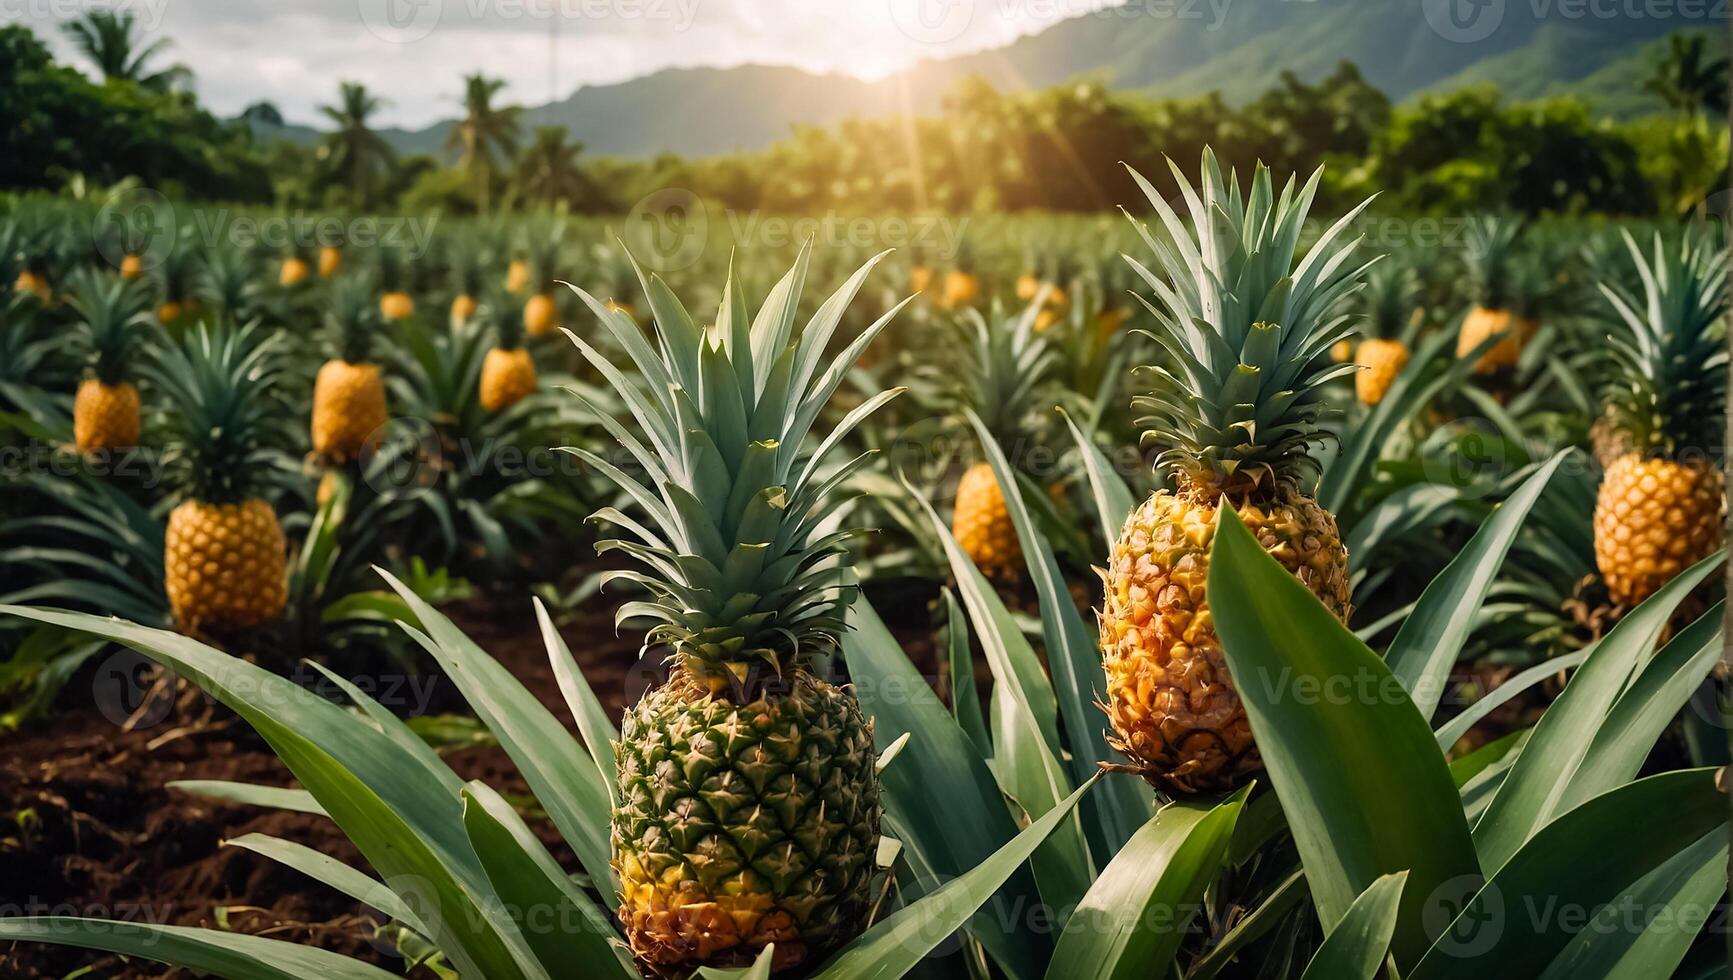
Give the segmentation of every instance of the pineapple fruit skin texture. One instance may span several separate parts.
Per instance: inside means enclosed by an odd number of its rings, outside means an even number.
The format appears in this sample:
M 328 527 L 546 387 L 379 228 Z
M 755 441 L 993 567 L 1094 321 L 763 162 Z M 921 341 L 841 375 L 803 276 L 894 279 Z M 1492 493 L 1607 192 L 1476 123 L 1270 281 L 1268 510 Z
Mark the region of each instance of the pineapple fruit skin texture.
M 1401 341 L 1373 338 L 1361 342 L 1355 356 L 1355 361 L 1363 367 L 1355 376 L 1355 389 L 1358 400 L 1369 406 L 1379 404 L 1400 372 L 1410 360 L 1410 351 Z
M 534 362 L 527 348 L 491 348 L 485 357 L 479 383 L 479 397 L 482 407 L 489 412 L 501 412 L 536 391 L 538 381 Z
M 1107 710 L 1114 733 L 1108 740 L 1129 761 L 1129 768 L 1163 791 L 1176 795 L 1212 794 L 1234 789 L 1263 766 L 1215 630 L 1206 592 L 1210 548 L 1218 517 L 1218 498 L 1209 492 L 1156 492 L 1129 516 L 1104 573 L 1105 595 L 1100 621 L 1100 641 L 1107 681 Z M 1265 503 L 1239 501 L 1234 510 L 1261 545 L 1344 621 L 1352 610 L 1346 552 L 1334 517 L 1309 497 L 1292 490 L 1281 490 Z
M 1487 338 L 1496 335 L 1502 338 L 1481 355 L 1474 367 L 1475 373 L 1484 375 L 1515 366 L 1527 341 L 1538 328 L 1538 322 L 1516 317 L 1511 311 L 1475 306 L 1465 317 L 1459 328 L 1456 353 L 1458 357 L 1464 357 Z
M 263 499 L 253 498 L 237 503 L 213 504 L 195 500 L 184 501 L 170 513 L 166 530 L 165 585 L 176 623 L 186 632 L 253 627 L 279 616 L 286 602 L 286 568 L 285 539 L 273 510 Z
M 378 365 L 370 363 L 351 363 L 334 358 L 321 366 L 315 380 L 311 426 L 312 445 L 315 452 L 338 462 L 350 462 L 378 442 L 380 432 L 388 420 L 385 390 Z
M 525 303 L 523 310 L 523 320 L 525 333 L 533 338 L 546 335 L 554 328 L 556 320 L 556 308 L 553 296 L 545 293 L 539 293 L 530 297 Z
M 386 321 L 392 321 L 406 319 L 414 314 L 414 299 L 408 294 L 400 291 L 393 291 L 382 294 L 380 298 L 380 314 Z
M 140 434 L 140 396 L 136 387 L 128 382 L 108 386 L 93 377 L 80 382 L 74 401 L 74 439 L 78 452 L 126 449 L 137 445 Z
M 1707 462 L 1695 463 L 1646 458 L 1636 453 L 1626 453 L 1608 467 L 1599 490 L 1593 519 L 1595 558 L 1613 603 L 1628 606 L 1641 602 L 1689 566 L 1708 556 L 1721 545 L 1723 534 L 1723 479 L 1719 470 Z
M 983 461 L 968 467 L 959 481 L 953 512 L 952 531 L 960 546 L 989 580 L 1002 584 L 1013 583 L 1019 578 L 1024 562 L 1020 541 L 992 467 Z
M 765 945 L 774 942 L 776 970 L 807 963 L 858 932 L 869 909 L 880 821 L 872 728 L 850 694 L 797 669 L 787 694 L 761 695 L 750 704 L 732 704 L 682 668 L 627 712 L 615 751 L 620 799 L 612 818 L 612 863 L 621 883 L 618 912 L 634 954 L 653 970 L 676 974 L 698 966 L 748 965 Z

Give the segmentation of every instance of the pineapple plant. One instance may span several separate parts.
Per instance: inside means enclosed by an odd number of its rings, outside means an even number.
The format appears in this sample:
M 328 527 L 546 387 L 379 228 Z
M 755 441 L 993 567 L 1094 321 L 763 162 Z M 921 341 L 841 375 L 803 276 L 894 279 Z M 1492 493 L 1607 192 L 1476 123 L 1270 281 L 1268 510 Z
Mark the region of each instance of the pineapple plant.
M 1609 408 L 1607 429 L 1597 439 L 1597 450 L 1609 459 L 1594 510 L 1594 557 L 1613 603 L 1623 606 L 1638 604 L 1685 569 L 1720 547 L 1723 537 L 1724 494 L 1720 452 L 1727 388 L 1726 324 L 1728 252 L 1705 236 L 1686 235 L 1668 244 L 1657 234 L 1649 257 L 1626 231 L 1624 240 L 1641 282 L 1641 296 L 1619 283 L 1600 282 L 1600 289 L 1616 315 L 1617 329 L 1611 338 L 1612 364 L 1604 395 Z
M 158 298 L 154 312 L 159 323 L 166 328 L 178 325 L 195 304 L 194 288 L 198 267 L 198 253 L 189 247 L 182 246 L 175 248 L 166 255 L 156 275 Z
M 74 402 L 74 442 L 80 453 L 127 449 L 137 445 L 141 427 L 141 404 L 138 389 L 131 379 L 131 360 L 138 338 L 138 328 L 144 323 L 146 303 L 140 289 L 122 277 L 111 278 L 86 268 L 73 276 L 71 304 L 89 349 L 88 373 L 78 386 Z
M 968 358 L 952 396 L 957 407 L 975 411 L 1009 459 L 1017 459 L 1033 431 L 1030 421 L 1053 373 L 1058 356 L 1037 328 L 1043 294 L 1039 291 L 1024 312 L 991 328 L 979 311 L 967 310 L 960 324 L 967 335 Z M 997 478 L 990 464 L 977 458 L 963 473 L 957 486 L 951 532 L 982 573 L 998 585 L 1009 585 L 1021 580 L 1024 564 L 1022 547 Z
M 1368 271 L 1368 286 L 1364 295 L 1366 315 L 1362 335 L 1352 359 L 1360 366 L 1355 376 L 1356 397 L 1363 405 L 1372 406 L 1380 403 L 1412 356 L 1408 337 L 1417 312 L 1418 281 L 1412 266 L 1388 257 Z
M 165 532 L 164 581 L 176 625 L 189 634 L 245 629 L 275 619 L 287 599 L 285 539 L 272 505 L 261 496 L 280 433 L 273 421 L 278 407 L 269 397 L 276 378 L 269 342 L 262 342 L 257 328 L 201 325 L 180 342 L 163 346 L 148 376 L 170 403 L 163 419 L 170 440 L 165 460 L 180 500 L 170 512 Z
M 809 255 L 805 251 L 755 320 L 750 320 L 737 280 L 725 287 L 713 330 L 700 329 L 659 279 L 648 281 L 659 344 L 652 348 L 632 321 L 585 294 L 583 298 L 634 362 L 636 379 L 608 365 L 605 372 L 636 420 L 640 434 L 609 426 L 648 476 L 645 484 L 584 449 L 576 452 L 643 505 L 644 523 L 609 509 L 596 515 L 631 536 L 602 542 L 646 564 L 645 571 L 617 573 L 647 589 L 651 598 L 622 607 L 621 620 L 641 616 L 656 623 L 645 641 L 671 650 L 671 673 L 626 713 L 615 750 L 619 793 L 612 820 L 612 863 L 620 880 L 619 916 L 635 956 L 655 972 L 684 974 L 697 967 L 748 964 L 771 943 L 778 971 L 815 961 L 862 930 L 869 910 L 880 816 L 872 732 L 852 694 L 817 675 L 815 659 L 836 652 L 855 588 L 842 543 L 859 532 L 820 533 L 840 482 L 866 459 L 824 469 L 826 450 L 897 391 L 871 396 L 814 449 L 807 440 L 821 409 L 890 315 L 863 332 L 828 363 L 823 353 L 866 269 L 826 302 L 797 336 L 793 318 Z M 607 358 L 574 334 L 583 355 L 601 367 Z
M 503 412 L 536 391 L 538 384 L 536 365 L 531 353 L 523 344 L 523 323 L 521 314 L 514 304 L 503 301 L 490 304 L 496 328 L 496 344 L 486 352 L 479 378 L 479 402 L 488 413 Z
M 408 290 L 408 280 L 401 255 L 393 248 L 381 247 L 377 261 L 378 302 L 380 315 L 387 321 L 395 321 L 409 318 L 414 314 L 415 304 Z
M 323 278 L 333 278 L 341 271 L 343 263 L 342 249 L 334 244 L 328 244 L 320 247 L 317 258 L 317 267 L 318 275 Z
M 959 251 L 954 266 L 946 273 L 938 306 L 945 310 L 956 310 L 974 305 L 980 295 L 981 285 L 979 277 L 976 273 L 972 251 L 965 244 Z
M 545 336 L 553 330 L 558 318 L 554 292 L 557 283 L 555 279 L 562 233 L 557 225 L 547 236 L 533 241 L 528 253 L 529 288 L 535 290 L 523 304 L 522 318 L 525 334 L 533 338 Z
M 1146 446 L 1159 447 L 1156 466 L 1174 485 L 1154 492 L 1129 515 L 1109 556 L 1099 627 L 1113 745 L 1129 762 L 1124 766 L 1170 794 L 1203 794 L 1229 790 L 1261 768 L 1261 759 L 1213 624 L 1206 586 L 1211 545 L 1220 508 L 1231 508 L 1267 551 L 1345 622 L 1351 603 L 1346 551 L 1335 518 L 1307 493 L 1320 471 L 1309 446 L 1323 438 L 1324 385 L 1356 369 L 1331 361 L 1330 348 L 1353 330 L 1352 317 L 1336 312 L 1341 301 L 1361 285 L 1366 267 L 1349 258 L 1359 241 L 1336 243 L 1364 203 L 1323 234 L 1295 263 L 1302 226 L 1322 174 L 1321 167 L 1301 189 L 1291 178 L 1276 197 L 1268 168 L 1256 167 L 1247 197 L 1231 171 L 1226 181 L 1212 152 L 1205 149 L 1200 189 L 1195 190 L 1170 160 L 1189 214 L 1189 227 L 1142 176 L 1132 172 L 1172 239 L 1160 242 L 1139 224 L 1161 272 L 1133 263 L 1157 298 L 1150 308 L 1164 329 L 1153 332 L 1166 357 L 1139 372 L 1148 393 L 1135 399 Z
M 278 282 L 281 287 L 293 288 L 306 282 L 312 274 L 312 267 L 299 247 L 292 246 L 286 250 L 279 267 Z
M 221 323 L 231 325 L 247 322 L 258 312 L 261 289 L 249 253 L 233 247 L 216 247 L 203 255 L 195 273 L 195 293 L 203 310 L 207 310 Z
M 1471 222 L 1467 234 L 1470 277 L 1477 299 L 1459 326 L 1456 354 L 1464 358 L 1490 337 L 1500 338 L 1479 357 L 1474 366 L 1475 374 L 1489 375 L 1515 366 L 1527 341 L 1538 327 L 1537 321 L 1520 309 L 1521 285 L 1516 254 L 1522 237 L 1523 225 L 1518 221 L 1485 215 Z
M 483 255 L 471 245 L 458 248 L 453 255 L 449 272 L 453 297 L 449 310 L 450 323 L 454 328 L 463 327 L 475 313 L 482 292 L 483 276 Z
M 361 283 L 353 281 L 337 284 L 332 291 L 332 305 L 327 314 L 327 326 L 335 341 L 335 355 L 321 366 L 315 378 L 312 403 L 311 438 L 313 451 L 328 461 L 341 464 L 357 460 L 366 450 L 375 445 L 388 419 L 385 388 L 379 365 L 371 359 L 372 344 L 381 324 L 369 290 Z

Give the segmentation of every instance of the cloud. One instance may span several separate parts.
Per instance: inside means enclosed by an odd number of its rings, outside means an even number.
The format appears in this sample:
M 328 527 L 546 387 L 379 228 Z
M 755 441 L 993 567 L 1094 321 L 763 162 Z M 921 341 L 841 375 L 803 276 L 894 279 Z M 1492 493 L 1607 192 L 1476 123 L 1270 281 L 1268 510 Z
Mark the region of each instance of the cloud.
M 0 0 L 0 22 L 21 19 L 49 42 L 59 57 L 86 68 L 62 35 L 61 24 L 84 8 L 130 7 L 154 36 L 172 39 L 167 56 L 192 68 L 199 97 L 219 114 L 232 115 L 255 101 L 273 101 L 291 121 L 315 122 L 319 105 L 330 100 L 340 79 L 361 81 L 389 101 L 380 124 L 419 127 L 456 114 L 461 75 L 478 71 L 507 80 L 505 99 L 534 106 L 579 86 L 620 82 L 665 68 L 767 63 L 875 78 L 921 60 L 997 46 L 1056 21 L 1122 0 L 535 0 L 305 0 L 292 4 L 214 0 Z

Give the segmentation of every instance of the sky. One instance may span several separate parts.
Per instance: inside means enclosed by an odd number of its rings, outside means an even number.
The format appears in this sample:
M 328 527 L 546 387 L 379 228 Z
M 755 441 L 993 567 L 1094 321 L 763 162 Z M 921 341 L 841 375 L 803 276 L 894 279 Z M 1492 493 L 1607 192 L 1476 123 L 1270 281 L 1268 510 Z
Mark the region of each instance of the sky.
M 320 104 L 331 101 L 340 79 L 361 81 L 388 100 L 380 124 L 416 127 L 456 114 L 461 75 L 479 70 L 507 80 L 506 101 L 537 106 L 582 84 L 611 84 L 669 67 L 777 64 L 877 78 L 926 59 L 999 46 L 1058 21 L 1124 0 L 289 0 L 0 0 L 0 23 L 23 22 L 49 43 L 59 58 L 89 70 L 61 33 L 64 22 L 96 7 L 129 9 L 153 38 L 172 41 L 163 58 L 192 68 L 197 93 L 206 106 L 226 117 L 259 100 L 271 101 L 293 122 L 313 123 Z

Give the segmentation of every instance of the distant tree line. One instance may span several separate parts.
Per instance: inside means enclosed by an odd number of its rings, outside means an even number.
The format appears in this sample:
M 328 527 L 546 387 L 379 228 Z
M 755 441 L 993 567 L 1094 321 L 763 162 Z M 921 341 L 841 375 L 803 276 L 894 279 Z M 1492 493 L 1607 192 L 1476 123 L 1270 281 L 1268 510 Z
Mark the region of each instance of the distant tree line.
M 1654 99 L 1654 115 L 1627 123 L 1600 118 L 1578 98 L 1507 103 L 1492 87 L 1469 88 L 1394 105 L 1348 62 L 1314 83 L 1284 72 L 1267 92 L 1249 104 L 1234 107 L 1215 95 L 1173 100 L 1118 92 L 1091 78 L 1030 92 L 1000 93 L 978 78 L 956 86 L 936 113 L 913 119 L 855 119 L 828 126 L 803 126 L 763 150 L 697 158 L 666 154 L 642 161 L 587 155 L 561 126 L 523 132 L 521 107 L 501 104 L 502 81 L 478 74 L 462 78 L 461 113 L 441 154 L 399 156 L 374 127 L 385 102 L 357 82 L 341 82 L 334 100 L 321 108 L 322 132 L 311 145 L 256 136 L 281 129 L 282 117 L 270 104 L 255 104 L 237 121 L 221 121 L 197 106 L 182 66 L 157 67 L 164 41 L 143 47 L 127 14 L 95 12 L 67 26 L 68 35 L 98 71 L 100 83 L 54 60 L 27 27 L 0 27 L 0 187 L 54 189 L 76 176 L 105 183 L 131 174 L 170 193 L 297 207 L 490 213 L 559 205 L 578 212 L 619 213 L 659 187 L 680 186 L 721 207 L 793 213 L 1006 210 L 1088 211 L 1138 199 L 1122 161 L 1164 186 L 1171 181 L 1164 158 L 1191 163 L 1207 143 L 1224 159 L 1304 171 L 1327 162 L 1326 205 L 1382 192 L 1384 208 L 1429 211 L 1498 209 L 1527 213 L 1673 214 L 1692 209 L 1727 179 L 1727 60 L 1712 53 L 1701 34 L 1675 36 L 1642 88 Z

